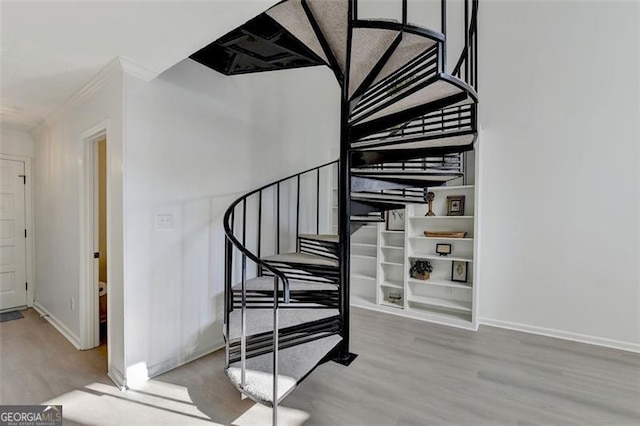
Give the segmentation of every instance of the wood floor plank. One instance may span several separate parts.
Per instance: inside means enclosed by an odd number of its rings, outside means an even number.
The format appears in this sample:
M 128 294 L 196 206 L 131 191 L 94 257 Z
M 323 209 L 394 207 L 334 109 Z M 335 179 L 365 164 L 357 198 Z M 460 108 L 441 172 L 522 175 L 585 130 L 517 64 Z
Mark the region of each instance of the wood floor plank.
M 631 353 L 484 326 L 477 333 L 359 309 L 352 309 L 352 350 L 360 355 L 349 368 L 332 362 L 322 365 L 283 402 L 280 420 L 283 425 L 566 425 L 640 425 L 640 355 Z M 33 310 L 27 310 L 23 319 L 0 324 L 0 404 L 62 403 L 66 424 L 270 424 L 270 410 L 242 398 L 224 375 L 224 354 L 221 350 L 125 391 L 117 390 L 106 376 L 106 348 L 79 352 Z

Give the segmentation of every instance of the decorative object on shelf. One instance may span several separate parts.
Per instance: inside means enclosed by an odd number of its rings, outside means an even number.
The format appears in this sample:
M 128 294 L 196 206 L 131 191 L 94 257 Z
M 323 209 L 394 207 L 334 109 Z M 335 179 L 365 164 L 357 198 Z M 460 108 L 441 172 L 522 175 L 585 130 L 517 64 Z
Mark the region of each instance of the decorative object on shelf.
M 392 210 L 387 212 L 387 216 L 386 229 L 390 231 L 403 231 L 405 228 L 405 212 L 403 208 L 398 210 Z
M 458 282 L 467 282 L 468 275 L 468 263 L 463 261 L 452 261 L 452 275 L 451 280 Z
M 389 292 L 387 296 L 388 301 L 393 304 L 402 305 L 402 292 L 400 291 L 389 291 Z
M 465 196 L 447 196 L 447 216 L 464 216 Z
M 436 253 L 441 256 L 447 256 L 452 253 L 452 246 L 453 245 L 449 244 L 438 243 L 437 245 L 436 243 Z
M 430 191 L 430 192 L 427 193 L 428 211 L 425 216 L 431 216 L 429 217 L 436 216 L 434 212 L 433 211 L 433 202 L 435 198 L 435 193 Z
M 428 260 L 420 259 L 416 259 L 413 263 L 410 269 L 410 273 L 412 278 L 424 280 L 428 280 L 430 278 L 430 274 L 433 270 L 432 264 Z
M 424 235 L 427 237 L 434 238 L 462 238 L 466 237 L 467 233 L 467 232 L 444 231 L 424 231 Z

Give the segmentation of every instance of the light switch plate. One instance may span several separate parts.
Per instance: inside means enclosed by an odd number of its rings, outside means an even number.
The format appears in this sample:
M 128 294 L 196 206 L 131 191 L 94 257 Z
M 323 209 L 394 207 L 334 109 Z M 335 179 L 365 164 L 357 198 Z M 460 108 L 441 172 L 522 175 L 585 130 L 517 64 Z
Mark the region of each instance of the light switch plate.
M 169 230 L 173 229 L 173 215 L 167 214 L 156 214 L 155 219 L 155 229 L 158 230 Z

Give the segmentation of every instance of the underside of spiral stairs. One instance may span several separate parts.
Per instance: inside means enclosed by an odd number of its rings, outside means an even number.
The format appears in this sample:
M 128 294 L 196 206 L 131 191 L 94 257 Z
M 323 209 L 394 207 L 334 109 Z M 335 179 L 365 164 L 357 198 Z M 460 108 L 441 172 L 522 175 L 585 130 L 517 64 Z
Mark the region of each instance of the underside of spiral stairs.
M 233 75 L 326 65 L 334 74 L 341 89 L 341 134 L 340 159 L 253 190 L 233 203 L 225 215 L 225 311 L 226 371 L 230 380 L 244 395 L 273 408 L 275 423 L 278 404 L 320 364 L 333 359 L 347 365 L 356 357 L 349 352 L 349 250 L 351 233 L 367 223 L 384 221 L 384 213 L 411 203 L 424 203 L 427 189 L 463 177 L 463 152 L 472 150 L 477 137 L 477 47 L 477 0 L 465 1 L 465 47 L 451 73 L 447 73 L 445 32 L 423 28 L 407 23 L 407 2 L 403 0 L 403 21 L 358 19 L 356 0 L 285 0 L 193 54 L 190 58 L 225 75 Z M 324 233 L 321 224 L 321 198 L 334 189 L 336 226 Z M 281 201 L 285 194 L 297 203 L 296 212 L 286 211 L 289 229 L 296 218 L 292 244 L 283 244 Z M 315 214 L 304 206 L 308 183 L 315 184 Z M 266 211 L 274 215 L 275 231 L 265 224 Z M 443 28 L 446 21 L 446 0 L 442 0 Z

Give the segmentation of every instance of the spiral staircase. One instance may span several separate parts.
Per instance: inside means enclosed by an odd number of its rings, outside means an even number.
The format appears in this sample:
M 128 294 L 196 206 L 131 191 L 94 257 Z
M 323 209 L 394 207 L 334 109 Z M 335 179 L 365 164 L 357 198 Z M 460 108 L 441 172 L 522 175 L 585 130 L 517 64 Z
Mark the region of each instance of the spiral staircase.
M 347 366 L 357 356 L 349 352 L 349 319 L 350 235 L 363 225 L 384 220 L 384 212 L 413 203 L 425 203 L 426 189 L 463 176 L 462 153 L 472 150 L 477 137 L 477 0 L 464 0 L 464 47 L 451 73 L 447 73 L 446 56 L 447 0 L 441 2 L 441 30 L 436 32 L 407 23 L 407 2 L 402 0 L 403 22 L 358 19 L 357 0 L 285 0 L 190 56 L 193 60 L 226 75 L 250 73 L 324 65 L 333 71 L 342 91 L 340 159 L 258 188 L 235 201 L 225 213 L 225 307 L 226 373 L 233 384 L 246 396 L 273 408 L 273 423 L 277 422 L 277 405 L 318 366 L 331 359 Z M 337 214 L 331 219 L 327 202 L 337 204 Z

